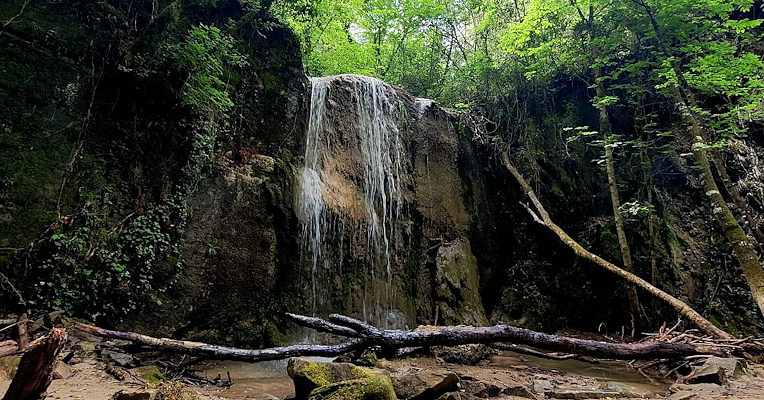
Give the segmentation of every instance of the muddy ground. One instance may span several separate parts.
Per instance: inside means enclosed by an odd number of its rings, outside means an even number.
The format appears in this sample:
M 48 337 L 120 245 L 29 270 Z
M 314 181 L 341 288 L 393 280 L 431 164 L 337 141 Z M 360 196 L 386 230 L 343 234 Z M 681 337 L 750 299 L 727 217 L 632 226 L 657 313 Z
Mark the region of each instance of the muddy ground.
M 467 366 L 446 363 L 436 357 L 420 357 L 389 361 L 382 360 L 380 365 L 394 376 L 420 376 L 427 380 L 453 373 L 458 374 L 463 389 L 475 393 L 475 385 L 502 389 L 521 386 L 527 388 L 531 396 L 539 399 L 550 398 L 558 393 L 607 391 L 617 389 L 632 395 L 606 397 L 627 399 L 648 398 L 694 399 L 699 400 L 764 399 L 764 366 L 748 364 L 748 372 L 727 382 L 726 392 L 717 394 L 687 393 L 671 394 L 669 387 L 674 381 L 663 379 L 654 371 L 649 378 L 642 375 L 628 363 L 609 361 L 593 364 L 576 360 L 552 361 L 509 353 L 502 353 L 476 366 Z M 230 388 L 204 387 L 186 385 L 185 390 L 190 399 L 251 399 L 276 398 L 283 399 L 293 393 L 294 387 L 286 372 L 286 361 L 251 364 L 236 362 L 210 362 L 198 364 L 200 375 L 213 377 L 220 373 L 225 378 L 229 372 L 234 383 Z M 63 379 L 55 379 L 48 390 L 47 399 L 109 400 L 120 390 L 141 388 L 145 385 L 129 373 L 120 381 L 106 370 L 106 364 L 93 352 L 87 356 L 75 359 L 75 363 L 70 365 L 71 375 Z M 483 396 L 504 399 L 524 399 L 529 395 L 517 396 L 485 390 Z M 11 380 L 0 373 L 0 398 L 5 392 Z

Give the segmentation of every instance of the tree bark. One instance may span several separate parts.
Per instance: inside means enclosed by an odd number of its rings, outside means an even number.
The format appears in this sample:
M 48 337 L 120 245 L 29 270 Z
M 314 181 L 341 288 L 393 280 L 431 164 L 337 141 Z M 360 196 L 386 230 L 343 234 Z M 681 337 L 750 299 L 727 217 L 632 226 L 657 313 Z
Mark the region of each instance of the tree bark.
M 624 270 L 585 249 L 552 221 L 549 215 L 536 196 L 533 190 L 511 163 L 505 151 L 501 154 L 504 165 L 515 178 L 530 199 L 536 211 L 540 216 L 541 221 L 551 230 L 568 246 L 579 256 L 585 258 L 606 269 L 618 275 L 672 306 L 681 315 L 694 324 L 703 332 L 715 338 L 726 339 L 732 338 L 729 334 L 715 326 L 685 303 L 652 285 L 634 274 Z
M 38 400 L 45 397 L 45 393 L 52 379 L 51 374 L 54 362 L 66 341 L 67 335 L 65 329 L 54 328 L 49 334 L 32 342 L 20 362 L 18 370 L 2 400 Z
M 28 341 L 27 324 L 27 314 L 23 313 L 20 317 L 17 325 L 18 341 L 19 350 L 24 351 L 28 345 Z
M 622 256 L 623 265 L 625 270 L 630 273 L 634 273 L 631 251 L 626 236 L 622 214 L 620 209 L 621 205 L 620 200 L 614 164 L 613 149 L 609 142 L 612 137 L 612 133 L 606 106 L 598 103 L 597 107 L 599 112 L 600 132 L 603 135 L 606 160 L 606 167 L 611 200 L 617 235 Z M 641 331 L 643 325 L 641 316 L 640 307 L 636 285 L 630 284 L 627 288 L 631 314 L 634 322 L 634 336 L 638 335 Z M 598 98 L 603 99 L 606 95 L 601 78 L 601 67 L 594 68 L 595 86 L 595 90 Z
M 329 316 L 330 322 L 314 318 L 291 314 L 286 315 L 299 324 L 324 332 L 346 336 L 348 328 L 353 331 L 355 338 L 339 345 L 330 346 L 316 345 L 299 345 L 268 349 L 252 350 L 239 349 L 194 342 L 155 338 L 134 333 L 114 331 L 77 323 L 74 328 L 97 336 L 134 341 L 144 349 L 180 352 L 210 358 L 255 362 L 311 355 L 331 356 L 376 346 L 390 352 L 401 348 L 431 346 L 450 346 L 475 343 L 511 342 L 551 351 L 568 353 L 594 357 L 623 359 L 681 357 L 698 354 L 727 355 L 726 348 L 703 345 L 654 341 L 632 344 L 608 343 L 556 336 L 501 324 L 490 327 L 444 327 L 436 330 L 416 331 L 380 330 L 361 321 L 345 316 L 333 314 Z M 343 329 L 334 329 L 337 325 Z

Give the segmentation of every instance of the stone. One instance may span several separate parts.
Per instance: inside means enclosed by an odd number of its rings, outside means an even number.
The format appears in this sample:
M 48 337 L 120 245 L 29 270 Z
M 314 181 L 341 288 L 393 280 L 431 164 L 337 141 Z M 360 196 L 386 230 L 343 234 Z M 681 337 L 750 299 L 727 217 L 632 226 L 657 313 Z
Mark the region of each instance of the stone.
M 61 361 L 56 361 L 53 367 L 52 374 L 52 379 L 66 379 L 72 375 L 71 369 L 69 365 Z
M 135 366 L 136 362 L 135 358 L 131 355 L 110 350 L 101 350 L 101 356 L 105 361 L 113 363 L 122 367 L 130 367 Z
M 432 371 L 423 370 L 415 373 L 405 373 L 401 375 L 391 377 L 394 390 L 398 398 L 405 399 L 411 398 L 424 399 L 430 398 L 434 399 L 447 392 L 459 391 L 459 377 L 452 373 L 448 374 L 437 373 Z
M 668 400 L 687 400 L 692 399 L 697 397 L 697 393 L 690 392 L 684 391 L 686 392 L 678 392 L 670 395 L 667 399 Z
M 440 358 L 447 363 L 459 364 L 462 365 L 476 365 L 481 361 L 489 358 L 498 352 L 494 349 L 482 344 L 468 344 L 464 345 L 445 347 L 434 347 L 430 349 L 430 353 L 436 357 Z
M 726 395 L 730 394 L 729 390 L 719 385 L 711 383 L 699 383 L 697 384 L 672 384 L 669 388 L 670 392 L 674 393 L 683 392 L 692 392 L 699 395 Z
M 601 391 L 593 390 L 595 391 L 585 390 L 550 390 L 545 392 L 546 398 L 563 399 L 583 400 L 588 399 L 598 399 L 624 397 L 621 393 L 613 391 Z
M 282 400 L 275 396 L 268 393 L 263 393 L 262 396 L 263 399 L 270 400 Z
M 376 400 L 397 400 L 388 371 L 362 367 L 346 363 L 322 363 L 300 358 L 293 358 L 288 361 L 287 372 L 293 380 L 295 387 L 295 399 L 300 400 L 312 399 L 333 400 L 347 399 L 351 400 L 355 399 Z
M 746 367 L 746 361 L 740 358 L 731 358 L 711 357 L 705 360 L 705 363 L 702 365 L 706 366 L 717 365 L 723 368 L 727 379 L 735 377 L 742 373 Z
M 646 391 L 638 389 L 632 386 L 627 385 L 617 382 L 609 381 L 604 383 L 600 386 L 600 390 L 616 392 L 620 393 L 624 397 L 634 397 L 638 398 L 645 397 L 649 396 L 650 393 Z
M 158 391 L 153 389 L 123 389 L 112 396 L 112 400 L 153 400 L 157 399 L 157 395 Z
M 456 325 L 461 324 L 487 327 L 488 323 L 479 292 L 479 279 L 477 271 L 477 260 L 471 251 L 470 242 L 466 239 L 458 239 L 452 242 L 441 245 L 436 256 L 435 284 L 436 304 L 440 311 L 440 321 L 445 325 Z
M 321 386 L 313 390 L 308 398 L 310 400 L 398 400 L 393 389 L 390 377 L 382 374 L 373 374 L 365 378 L 346 380 Z
M 544 393 L 548 390 L 552 389 L 554 387 L 553 386 L 549 381 L 545 380 L 538 379 L 533 381 L 533 392 L 540 394 Z
M 502 389 L 502 393 L 509 396 L 513 396 L 527 398 L 532 400 L 536 400 L 539 398 L 534 394 L 526 387 L 521 385 L 516 385 L 518 386 L 513 386 Z
M 725 369 L 716 364 L 706 365 L 705 364 L 701 366 L 693 368 L 693 372 L 689 376 L 685 377 L 684 382 L 688 384 L 708 383 L 712 383 L 720 385 L 724 385 L 727 382 Z

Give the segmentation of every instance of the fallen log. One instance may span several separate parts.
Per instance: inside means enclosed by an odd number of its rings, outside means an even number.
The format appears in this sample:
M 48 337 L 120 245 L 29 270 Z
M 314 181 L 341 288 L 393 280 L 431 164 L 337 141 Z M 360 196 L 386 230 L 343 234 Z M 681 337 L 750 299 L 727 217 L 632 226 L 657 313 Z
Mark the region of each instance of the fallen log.
M 2 400 L 37 400 L 43 398 L 52 379 L 53 363 L 66 342 L 67 336 L 65 329 L 55 328 L 48 334 L 30 343 L 18 366 L 18 370 Z
M 428 346 L 450 346 L 475 343 L 489 343 L 510 342 L 549 351 L 561 352 L 601 358 L 622 359 L 677 358 L 700 354 L 728 356 L 733 349 L 704 344 L 700 345 L 688 343 L 670 343 L 663 341 L 649 341 L 632 344 L 610 343 L 556 336 L 502 324 L 490 327 L 445 327 L 432 331 L 413 331 L 381 330 L 356 319 L 334 314 L 329 316 L 329 321 L 293 314 L 285 314 L 291 319 L 301 325 L 325 332 L 343 336 L 352 333 L 354 337 L 346 342 L 338 345 L 300 345 L 254 350 L 239 349 L 202 343 L 152 337 L 135 333 L 108 330 L 93 326 L 79 323 L 75 325 L 76 329 L 98 336 L 135 342 L 144 350 L 172 351 L 210 358 L 256 362 L 302 356 L 334 356 L 375 346 L 391 354 L 395 349 Z
M 1 342 L 0 343 L 0 357 L 11 355 L 15 353 L 19 350 L 19 347 L 17 342 L 12 340 L 6 340 Z

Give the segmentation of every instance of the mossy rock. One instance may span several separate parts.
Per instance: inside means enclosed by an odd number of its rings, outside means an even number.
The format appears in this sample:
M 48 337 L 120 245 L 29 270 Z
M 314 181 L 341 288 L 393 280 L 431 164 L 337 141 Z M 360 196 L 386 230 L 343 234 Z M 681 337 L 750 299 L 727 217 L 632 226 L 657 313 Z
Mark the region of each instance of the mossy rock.
M 396 396 L 391 381 L 389 377 L 381 374 L 373 374 L 368 378 L 343 381 L 319 387 L 312 391 L 308 400 L 396 400 Z
M 131 370 L 139 376 L 148 384 L 154 384 L 165 381 L 166 379 L 164 376 L 155 365 L 149 365 L 135 368 Z
M 296 400 L 320 399 L 395 399 L 394 391 L 389 377 L 386 371 L 378 370 L 362 367 L 347 363 L 322 363 L 299 358 L 291 358 L 288 364 L 287 372 L 294 382 L 295 388 L 295 396 Z
M 0 370 L 5 372 L 10 380 L 15 377 L 21 357 L 17 356 L 8 356 L 0 358 Z

